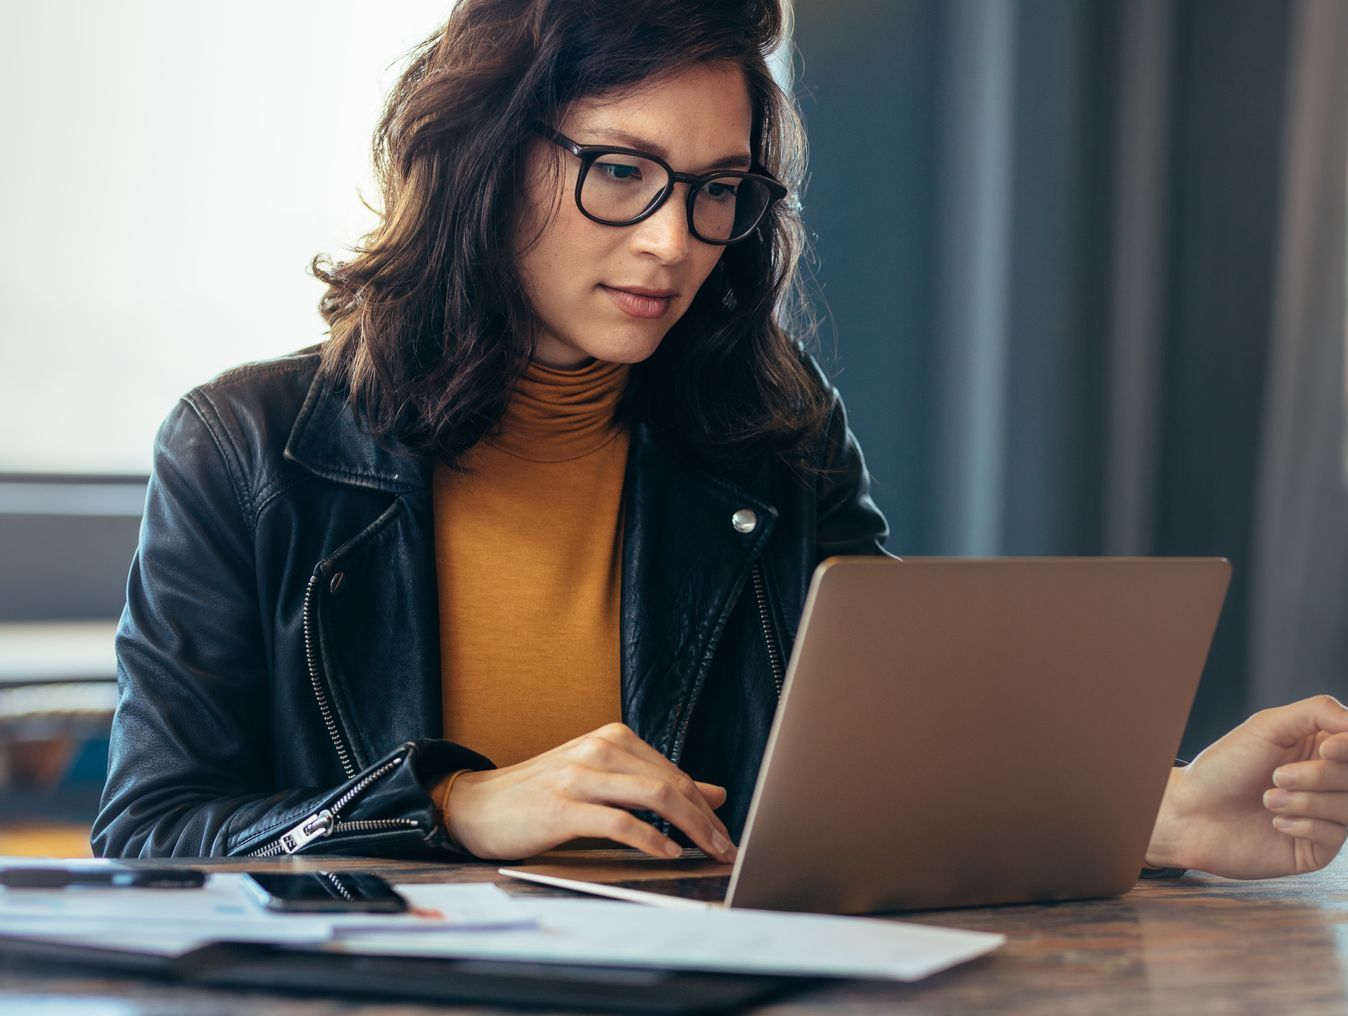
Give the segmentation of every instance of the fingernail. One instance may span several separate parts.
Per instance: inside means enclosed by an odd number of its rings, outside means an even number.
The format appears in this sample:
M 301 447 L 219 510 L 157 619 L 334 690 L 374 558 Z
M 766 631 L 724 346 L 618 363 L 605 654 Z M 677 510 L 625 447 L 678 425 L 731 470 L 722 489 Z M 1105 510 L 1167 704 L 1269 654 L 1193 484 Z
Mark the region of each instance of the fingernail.
M 680 847 L 675 843 L 671 841 L 667 841 L 662 849 L 666 857 L 673 858 L 678 857 L 682 852 Z
M 1348 757 L 1348 746 L 1336 741 L 1332 741 L 1322 745 L 1320 753 L 1322 758 L 1329 760 L 1341 760 Z
M 1288 788 L 1297 786 L 1297 775 L 1295 770 L 1288 768 L 1281 768 L 1274 771 L 1273 776 L 1273 781 L 1277 787 Z
M 1267 791 L 1264 796 L 1264 802 L 1266 807 L 1270 809 L 1280 809 L 1287 806 L 1290 796 L 1285 790 L 1278 789 Z
M 713 844 L 716 853 L 723 856 L 729 852 L 731 845 L 727 837 L 718 832 L 714 832 L 712 839 Z
M 1284 831 L 1290 826 L 1292 821 L 1289 817 L 1280 815 L 1275 817 L 1272 821 L 1273 826 L 1278 829 Z

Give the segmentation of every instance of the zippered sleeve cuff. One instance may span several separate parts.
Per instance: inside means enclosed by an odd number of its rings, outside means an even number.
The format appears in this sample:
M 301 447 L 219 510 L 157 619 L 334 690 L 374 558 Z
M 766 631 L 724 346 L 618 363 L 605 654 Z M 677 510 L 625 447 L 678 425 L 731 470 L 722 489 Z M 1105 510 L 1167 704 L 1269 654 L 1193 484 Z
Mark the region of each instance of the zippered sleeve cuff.
M 333 791 L 313 798 L 310 806 L 298 809 L 239 841 L 231 854 L 270 857 L 298 853 L 323 853 L 420 859 L 463 855 L 452 843 L 440 822 L 430 790 L 445 772 L 457 769 L 494 769 L 489 759 L 459 745 L 439 739 L 421 739 L 404 742 Z

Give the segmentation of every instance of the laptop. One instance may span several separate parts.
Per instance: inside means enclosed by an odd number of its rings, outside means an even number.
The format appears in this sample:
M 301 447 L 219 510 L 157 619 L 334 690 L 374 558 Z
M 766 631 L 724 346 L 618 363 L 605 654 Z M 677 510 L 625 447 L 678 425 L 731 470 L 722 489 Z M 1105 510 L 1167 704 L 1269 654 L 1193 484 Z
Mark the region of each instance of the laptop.
M 609 897 L 667 906 L 718 906 L 840 914 L 886 912 L 1115 896 L 1128 891 L 1137 877 L 1229 584 L 1230 564 L 1224 559 L 1087 558 L 905 559 L 851 557 L 824 560 L 813 575 L 734 867 L 706 861 L 562 862 L 500 869 L 508 876 Z

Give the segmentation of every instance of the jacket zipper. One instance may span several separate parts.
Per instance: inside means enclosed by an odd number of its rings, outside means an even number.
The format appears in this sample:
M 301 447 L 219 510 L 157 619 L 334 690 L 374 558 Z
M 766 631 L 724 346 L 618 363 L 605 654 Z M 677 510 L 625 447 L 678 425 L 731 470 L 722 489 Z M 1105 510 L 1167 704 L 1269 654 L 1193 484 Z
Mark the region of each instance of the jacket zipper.
M 356 770 L 351 760 L 351 756 L 339 729 L 323 684 L 322 675 L 315 651 L 313 631 L 313 605 L 314 593 L 321 576 L 321 564 L 307 584 L 303 607 L 303 633 L 305 648 L 306 662 L 311 683 L 323 721 L 339 759 L 345 777 L 349 779 L 356 775 Z
M 310 815 L 266 846 L 250 852 L 249 856 L 263 858 L 283 853 L 293 854 L 315 840 L 340 832 L 398 828 L 421 828 L 416 820 L 405 818 L 339 821 L 339 812 L 378 780 L 404 762 L 407 756 L 399 755 L 382 764 L 342 794 L 333 804 Z
M 784 680 L 781 663 L 781 654 L 772 626 L 766 598 L 765 583 L 759 562 L 754 564 L 752 571 L 752 579 L 760 618 L 762 625 L 775 687 L 779 700 L 782 692 Z M 692 699 L 685 711 L 669 755 L 670 761 L 677 765 L 680 761 L 688 724 L 696 704 L 697 693 L 701 687 L 699 683 L 695 687 Z
M 784 675 L 780 648 L 773 630 L 766 594 L 765 583 L 760 562 L 753 567 L 752 577 L 759 614 L 762 625 L 766 646 L 778 699 L 780 699 L 783 689 Z

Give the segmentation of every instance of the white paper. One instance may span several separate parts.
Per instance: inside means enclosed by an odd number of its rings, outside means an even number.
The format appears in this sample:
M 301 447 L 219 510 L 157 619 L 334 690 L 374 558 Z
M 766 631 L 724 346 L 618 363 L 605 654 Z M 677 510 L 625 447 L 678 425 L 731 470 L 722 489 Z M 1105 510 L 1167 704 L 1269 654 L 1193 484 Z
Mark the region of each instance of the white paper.
M 430 932 L 417 936 L 349 935 L 325 948 L 344 952 L 564 962 L 584 964 L 889 979 L 912 981 L 985 954 L 1005 943 L 1005 936 L 877 919 L 727 909 L 699 911 L 661 910 L 638 905 L 600 901 L 529 898 L 528 904 L 539 923 L 533 928 L 476 936 L 459 936 Z
M 449 929 L 461 931 L 474 931 L 531 927 L 538 923 L 533 900 L 518 899 L 492 883 L 458 884 L 405 883 L 394 886 L 416 909 L 440 912 L 442 920 L 427 921 L 411 930 L 430 931 Z M 338 928 L 341 934 L 348 934 L 360 930 L 360 922 L 354 919 Z
M 206 886 L 189 890 L 74 887 L 58 890 L 0 890 L 0 932 L 173 956 L 214 940 L 322 943 L 334 951 L 470 958 L 513 959 L 603 965 L 915 980 L 987 953 L 1004 943 L 1004 936 L 874 919 L 737 910 L 674 911 L 603 901 L 514 897 L 493 885 L 402 884 L 397 887 L 415 908 L 440 911 L 440 920 L 412 915 L 301 915 L 268 913 L 245 894 L 238 873 L 209 874 Z
M 75 886 L 53 890 L 0 890 L 0 928 L 6 933 L 166 955 L 179 954 L 206 942 L 224 940 L 319 944 L 339 935 L 481 931 L 499 927 L 516 929 L 534 924 L 533 912 L 493 884 L 400 886 L 413 908 L 437 912 L 439 916 L 404 914 L 279 914 L 267 912 L 246 892 L 240 873 L 209 874 L 205 886 L 194 889 L 151 889 Z

